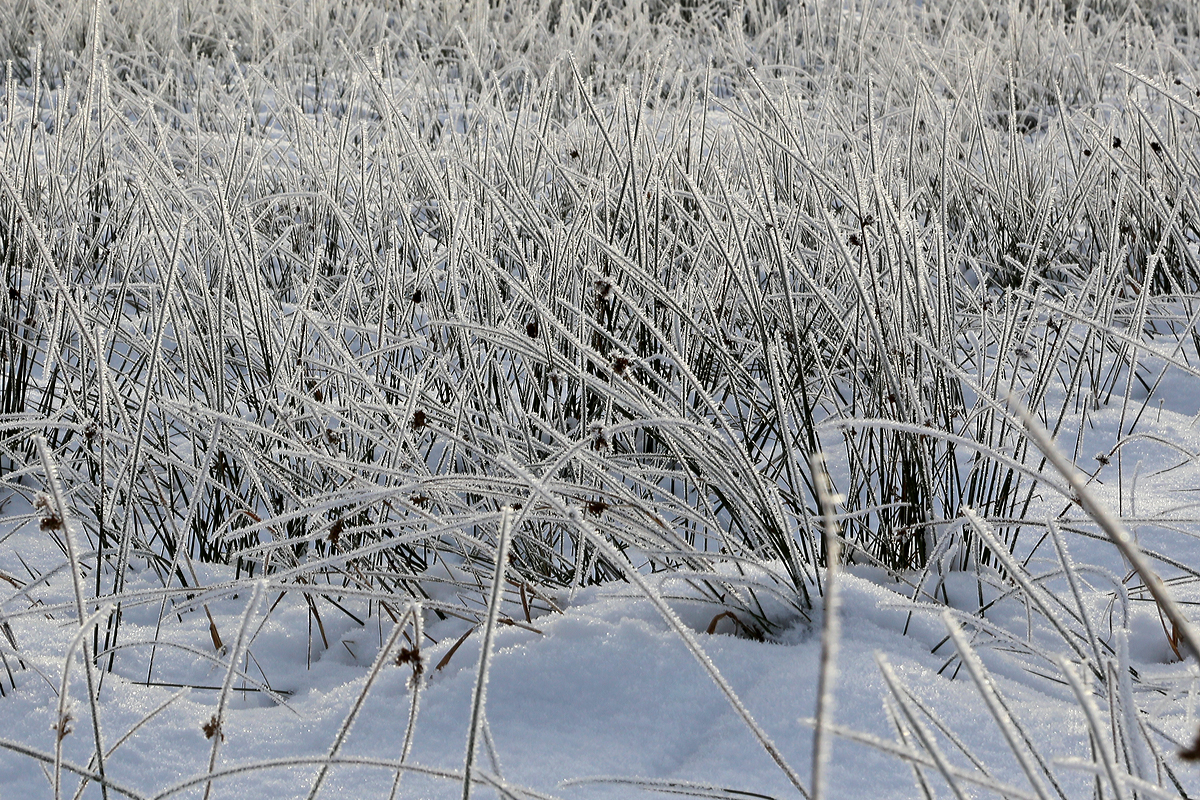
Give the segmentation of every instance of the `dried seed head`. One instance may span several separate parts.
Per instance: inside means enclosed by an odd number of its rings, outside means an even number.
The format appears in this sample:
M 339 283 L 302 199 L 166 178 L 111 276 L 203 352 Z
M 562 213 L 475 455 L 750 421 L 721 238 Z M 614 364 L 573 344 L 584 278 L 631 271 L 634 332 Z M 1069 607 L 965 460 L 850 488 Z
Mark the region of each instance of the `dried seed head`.
M 591 427 L 592 439 L 592 449 L 598 451 L 607 449 L 609 445 L 609 440 L 607 433 L 602 425 L 596 424 Z
M 594 282 L 594 287 L 598 300 L 606 300 L 612 290 L 612 284 L 608 279 L 604 278 L 605 279 L 599 279 Z
M 525 327 L 525 331 L 528 337 L 533 338 L 537 338 L 539 333 L 539 325 L 537 320 L 534 319 L 526 323 Z
M 414 430 L 419 430 L 423 428 L 427 425 L 427 418 L 424 411 L 418 409 L 414 414 L 410 423 L 410 427 Z
M 74 730 L 71 726 L 73 719 L 71 712 L 66 712 L 60 718 L 57 724 L 51 725 L 51 730 L 56 731 L 57 740 L 61 741 Z
M 340 542 L 340 537 L 344 530 L 344 522 L 340 517 L 334 521 L 329 530 L 327 539 L 332 548 L 336 548 Z
M 1113 149 L 1120 149 L 1122 145 L 1122 139 L 1118 136 L 1114 136 L 1112 139 L 1112 145 Z
M 412 495 L 410 499 L 413 504 L 422 508 L 426 508 L 429 503 L 429 497 L 422 494 Z
M 87 443 L 90 446 L 94 444 L 96 440 L 100 435 L 100 428 L 94 420 L 88 420 L 84 426 L 83 433 Z
M 610 505 L 602 499 L 595 499 L 587 502 L 586 507 L 587 512 L 592 515 L 597 517 L 601 516 L 604 512 L 610 508 Z
M 35 507 L 39 513 L 39 526 L 41 531 L 45 532 L 62 530 L 64 526 L 62 517 L 58 512 L 49 496 L 41 492 L 35 500 Z
M 411 665 L 414 679 L 419 677 L 423 673 L 424 669 L 423 659 L 418 648 L 415 646 L 401 648 L 394 662 L 396 666 Z
M 221 729 L 221 723 L 215 714 L 210 719 L 201 725 L 203 731 L 207 739 L 211 739 L 215 736 L 219 736 L 222 742 L 225 738 Z
M 414 304 L 419 304 L 422 302 L 423 296 L 422 290 L 418 288 L 411 294 L 411 299 Z
M 1097 453 L 1094 457 L 1101 467 L 1106 466 L 1110 464 L 1110 458 L 1108 454 L 1102 453 Z
M 622 356 L 618 356 L 612 360 L 612 369 L 615 374 L 623 377 L 631 363 L 629 358 Z

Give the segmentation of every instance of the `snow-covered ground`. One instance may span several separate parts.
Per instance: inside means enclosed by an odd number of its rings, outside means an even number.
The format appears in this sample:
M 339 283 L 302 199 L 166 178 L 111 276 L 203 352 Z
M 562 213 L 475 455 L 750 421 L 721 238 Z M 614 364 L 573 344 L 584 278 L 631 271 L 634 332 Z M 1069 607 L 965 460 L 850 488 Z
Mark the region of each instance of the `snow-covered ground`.
M 406 771 L 395 797 L 458 798 L 482 636 L 477 628 L 451 653 L 468 623 L 427 613 L 421 677 L 414 679 L 412 663 L 394 664 L 407 641 L 400 637 L 369 689 L 368 674 L 391 630 L 374 615 L 362 625 L 316 594 L 320 627 L 299 594 L 263 584 L 256 602 L 252 583 L 210 597 L 206 604 L 226 650 L 215 653 L 207 615 L 193 604 L 166 615 L 156 636 L 159 600 L 126 606 L 116 670 L 104 676 L 97 703 L 111 781 L 144 797 L 201 796 L 215 737 L 219 739 L 213 797 L 277 799 L 309 796 L 319 767 L 349 718 L 354 722 L 340 749 L 338 763 L 323 780 L 321 797 L 389 797 L 404 744 L 415 686 L 420 702 Z M 661 615 L 626 584 L 618 583 L 554 597 L 558 612 L 535 600 L 530 622 L 499 625 L 494 639 L 478 765 L 520 797 L 526 791 L 567 798 L 622 798 L 640 793 L 633 784 L 725 797 L 792 797 L 796 791 Z M 1008 790 L 960 782 L 967 796 L 1037 797 L 954 652 L 937 607 L 912 601 L 913 589 L 876 568 L 853 566 L 840 574 L 842 634 L 838 653 L 833 722 L 860 737 L 836 739 L 829 762 L 827 797 L 921 798 L 923 780 L 937 797 L 949 791 L 905 720 L 901 739 L 893 719 L 912 711 L 949 764 Z M 63 761 L 85 766 L 93 747 L 87 687 L 78 656 L 64 658 L 76 630 L 67 571 L 60 569 L 42 584 L 19 592 L 7 586 L 3 606 L 21 653 L 4 648 L 12 676 L 3 676 L 3 742 L 30 749 L 0 751 L 0 797 L 51 797 L 62 666 L 69 661 L 70 732 L 63 740 Z M 726 618 L 708 635 L 713 609 L 691 598 L 681 580 L 656 583 L 778 750 L 808 785 L 819 666 L 821 604 L 770 642 L 741 636 Z M 1093 796 L 1093 775 L 1078 766 L 1092 761 L 1085 714 L 1047 656 L 1070 654 L 1022 600 L 1010 596 L 989 607 L 985 620 L 1016 635 L 1010 643 L 976 644 L 1002 698 L 1068 799 Z M 1099 638 L 1117 649 L 1125 637 L 1144 723 L 1188 744 L 1195 728 L 1196 662 L 1177 662 L 1152 603 L 1133 601 L 1127 628 L 1111 582 L 1088 565 L 1125 578 L 1111 544 L 1068 536 Z M 1179 464 L 1177 449 L 1150 442 L 1138 454 L 1137 512 L 1145 518 L 1182 518 L 1178 493 L 1196 485 L 1197 464 Z M 0 566 L 5 576 L 48 572 L 65 561 L 19 498 L 7 505 Z M 969 616 L 994 587 L 979 587 L 973 571 L 945 572 L 943 589 L 923 588 Z M 1198 420 L 1167 410 L 1145 427 L 1194 452 L 1200 445 Z M 1150 531 L 1143 538 L 1193 568 L 1200 563 L 1194 537 Z M 1093 412 L 1087 445 L 1102 449 L 1119 421 L 1119 410 Z M 241 653 L 218 731 L 208 737 L 204 726 L 218 715 L 230 652 Z M 1181 763 L 1167 748 L 1169 762 L 1187 794 L 1200 793 L 1200 769 Z M 129 596 L 153 595 L 157 579 L 135 559 Z M 1030 575 L 1051 571 L 1054 547 L 1044 542 L 1030 564 Z M 232 577 L 225 568 L 206 566 L 199 573 L 204 586 Z M 501 618 L 524 620 L 516 591 L 507 596 Z M 896 752 L 923 755 L 922 778 Z M 879 660 L 884 659 L 898 682 L 889 689 Z M 62 796 L 73 794 L 78 781 L 67 774 Z M 1048 582 L 1068 606 L 1065 582 Z
M 580 591 L 562 613 L 536 618 L 538 633 L 503 625 L 496 636 L 485 710 L 500 769 L 486 759 L 483 766 L 515 784 L 560 797 L 628 797 L 630 786 L 585 782 L 591 778 L 688 781 L 775 797 L 793 796 L 794 790 L 693 658 L 649 604 L 616 587 Z M 232 693 L 218 767 L 296 757 L 323 757 L 360 693 L 380 645 L 380 630 L 326 615 L 327 650 L 317 641 L 308 667 L 307 610 L 296 603 L 279 605 L 263 626 L 264 606 L 251 615 L 251 676 L 261 667 L 272 687 L 289 693 L 285 705 L 276 705 L 260 693 Z M 884 654 L 904 684 L 1004 780 L 1015 781 L 1014 764 L 970 681 L 936 674 L 948 658 L 939 621 L 918 616 L 906 629 L 905 597 L 879 576 L 844 575 L 843 634 L 839 656 L 835 719 L 844 726 L 895 742 L 885 710 L 886 687 L 875 659 Z M 813 626 L 800 624 L 778 642 L 759 642 L 722 633 L 701 638 L 706 651 L 783 753 L 802 775 L 809 773 L 812 735 L 805 720 L 814 714 L 820 637 Z M 211 745 L 201 727 L 213 716 L 219 692 L 191 688 L 138 730 L 110 759 L 110 778 L 150 796 L 205 770 Z M 448 635 L 421 652 L 431 674 L 423 681 L 411 760 L 422 766 L 461 773 L 480 637 L 470 636 L 441 670 L 432 669 L 458 637 Z M 5 703 L 5 739 L 53 754 L 57 713 L 56 685 L 74 625 L 29 616 L 13 625 L 29 663 Z M 1072 698 L 1047 682 L 1011 670 L 998 681 L 1048 758 L 1086 755 L 1087 734 Z M 399 759 L 412 697 L 410 668 L 388 666 L 372 688 L 341 754 L 385 760 Z M 837 741 L 831 757 L 830 797 L 918 797 L 908 766 L 862 743 Z M 112 743 L 177 692 L 174 688 L 144 686 L 145 652 L 105 679 L 99 702 L 104 735 Z M 307 797 L 316 767 L 289 765 L 233 776 L 216 784 L 215 797 L 278 798 Z M 326 797 L 387 797 L 394 773 L 380 767 L 340 766 L 323 789 Z M 27 756 L 0 754 L 0 797 L 47 797 L 48 778 Z M 220 688 L 225 669 L 200 657 L 159 655 L 154 679 Z M 76 722 L 65 743 L 65 758 L 82 764 L 90 751 L 84 678 L 77 664 L 72 691 Z M 462 787 L 456 780 L 406 775 L 400 797 L 459 797 Z M 199 611 L 187 614 L 170 637 L 211 653 L 207 622 Z M 242 595 L 210 605 L 219 628 L 233 634 L 249 597 Z M 124 621 L 130 641 L 152 632 L 153 614 L 141 629 L 132 610 Z M 1082 776 L 1069 786 L 1073 798 L 1086 790 Z M 1166 652 L 1165 639 L 1148 650 L 1157 659 Z M 1137 620 L 1150 629 L 1158 620 Z M 697 628 L 707 622 L 692 613 Z

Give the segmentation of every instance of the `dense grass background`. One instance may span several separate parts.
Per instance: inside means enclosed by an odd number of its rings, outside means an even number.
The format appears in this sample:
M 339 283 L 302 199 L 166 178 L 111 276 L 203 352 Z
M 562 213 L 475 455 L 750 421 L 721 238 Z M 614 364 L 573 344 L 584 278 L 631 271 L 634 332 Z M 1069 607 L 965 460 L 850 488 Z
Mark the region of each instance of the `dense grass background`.
M 503 505 L 514 509 L 506 581 L 526 624 L 574 587 L 674 570 L 743 634 L 768 638 L 811 614 L 826 563 L 810 457 L 823 450 L 836 493 L 844 558 L 878 566 L 928 593 L 943 570 L 962 567 L 1029 597 L 1040 590 L 1015 578 L 1032 546 L 1053 534 L 1043 517 L 1057 503 L 1063 527 L 1096 531 L 1059 481 L 1037 477 L 1044 461 L 1004 399 L 1014 394 L 1085 468 L 1128 482 L 1121 449 L 1161 407 L 1184 411 L 1189 395 L 1164 390 L 1198 374 L 1200 15 L 1190 2 L 652 3 L 167 2 L 18 0 L 0 6 L 0 55 L 7 63 L 0 126 L 4 168 L 0 190 L 0 445 L 4 484 L 35 504 L 53 460 L 67 493 L 61 510 L 46 501 L 30 515 L 68 553 L 59 515 L 75 521 L 88 605 L 116 601 L 90 644 L 98 665 L 112 668 L 124 606 L 149 602 L 167 609 L 203 588 L 201 563 L 229 566 L 207 597 L 262 577 L 298 587 L 316 620 L 333 612 L 403 620 L 405 603 L 486 625 Z M 1110 452 L 1080 452 L 1087 415 L 1107 405 L 1123 410 Z M 148 564 L 166 593 L 125 589 L 132 562 Z M 1080 655 L 1104 686 L 1109 674 L 1099 651 Z M 49 441 L 47 462 L 36 456 L 33 435 Z M 51 578 L 31 571 L 19 589 Z

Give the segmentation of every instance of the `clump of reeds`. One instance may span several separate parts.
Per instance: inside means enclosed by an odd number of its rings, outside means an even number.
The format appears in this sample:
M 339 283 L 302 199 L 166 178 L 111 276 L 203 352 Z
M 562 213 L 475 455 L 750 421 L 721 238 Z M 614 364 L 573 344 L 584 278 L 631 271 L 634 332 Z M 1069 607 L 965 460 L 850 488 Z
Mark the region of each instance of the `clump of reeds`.
M 970 569 L 1039 608 L 1073 658 L 1113 693 L 1114 722 L 1132 749 L 1103 762 L 1114 792 L 1167 773 L 1164 750 L 1143 730 L 1123 662 L 1102 653 L 1080 602 L 1065 621 L 1017 555 L 1052 535 L 1069 585 L 1077 586 L 1059 524 L 1029 520 L 1045 508 L 1042 454 L 1002 400 L 1013 394 L 1080 459 L 1084 418 L 1106 402 L 1123 409 L 1110 457 L 1123 478 L 1122 443 L 1141 430 L 1167 372 L 1195 373 L 1198 269 L 1196 17 L 1183 6 L 865 5 L 852 16 L 833 3 L 529 3 L 494 8 L 251 3 L 231 13 L 222 2 L 94 5 L 83 13 L 43 0 L 0 10 L 0 56 L 8 59 L 0 135 L 6 169 L 0 179 L 0 466 L 18 493 L 56 462 L 87 554 L 89 606 L 113 602 L 84 656 L 109 668 L 119 656 L 122 606 L 153 601 L 165 622 L 174 604 L 243 591 L 250 580 L 297 588 L 323 636 L 322 612 L 354 614 L 318 584 L 402 626 L 402 607 L 462 616 L 489 631 L 505 601 L 528 623 L 582 585 L 624 579 L 644 588 L 801 792 L 802 784 L 644 574 L 673 572 L 748 635 L 768 638 L 810 613 L 832 551 L 885 569 L 930 601 L 941 569 Z M 903 688 L 891 679 L 897 720 L 925 749 L 906 758 L 955 782 Z M 840 505 L 838 548 L 823 538 L 810 458 L 823 451 Z M 949 632 L 1006 736 L 1017 730 L 975 659 L 957 620 Z M 165 591 L 153 597 L 126 590 L 131 559 L 146 560 Z M 431 570 L 441 565 L 469 603 L 430 600 Z M 200 584 L 196 563 L 229 565 L 233 577 L 217 589 Z M 1032 786 L 1055 786 L 1051 769 L 1017 747 Z M 107 787 L 98 722 L 95 779 Z M 207 731 L 216 768 L 220 711 Z M 44 435 L 48 455 L 35 459 L 30 435 Z M 227 647 L 210 615 L 214 650 Z M 473 747 L 460 780 L 471 786 Z M 336 743 L 321 765 L 341 763 Z

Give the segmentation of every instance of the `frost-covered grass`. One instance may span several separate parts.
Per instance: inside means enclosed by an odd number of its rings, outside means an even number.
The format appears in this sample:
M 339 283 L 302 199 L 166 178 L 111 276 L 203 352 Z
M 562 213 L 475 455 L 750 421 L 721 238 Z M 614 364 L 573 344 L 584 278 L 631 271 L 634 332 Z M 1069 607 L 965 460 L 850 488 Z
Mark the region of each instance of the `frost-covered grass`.
M 0 540 L 0 707 L 15 722 L 0 735 L 0 790 L 25 796 L 240 797 L 626 796 L 638 788 L 712 796 L 1182 797 L 1200 794 L 1200 773 L 1177 755 L 1195 738 L 1195 672 L 1185 615 L 1200 598 L 1200 519 L 1192 496 L 1200 476 L 1200 14 L 1190 2 L 621 2 L 426 3 L 19 0 L 0 4 L 0 58 L 8 59 L 0 115 L 0 481 L 7 496 Z M 1085 477 L 1078 487 L 1029 431 L 1044 428 Z

